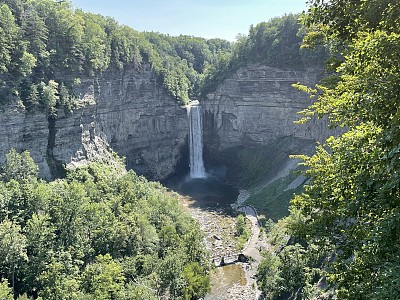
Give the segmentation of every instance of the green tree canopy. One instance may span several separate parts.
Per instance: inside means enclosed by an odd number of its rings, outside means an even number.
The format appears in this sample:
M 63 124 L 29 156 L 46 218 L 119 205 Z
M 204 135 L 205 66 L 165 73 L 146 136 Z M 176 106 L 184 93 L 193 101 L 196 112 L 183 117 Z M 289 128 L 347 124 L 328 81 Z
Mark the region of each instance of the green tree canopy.
M 15 282 L 15 274 L 19 269 L 23 263 L 23 262 L 29 260 L 26 251 L 26 238 L 21 232 L 21 227 L 17 224 L 6 219 L 4 219 L 0 224 L 0 269 L 2 273 L 11 278 L 11 283 L 14 288 Z
M 0 79 L 4 84 L 0 84 L 0 102 L 16 100 L 30 108 L 32 103 L 42 105 L 46 108 L 52 107 L 50 114 L 55 114 L 57 106 L 72 109 L 76 96 L 74 92 L 74 78 L 101 76 L 106 70 L 119 71 L 126 67 L 139 69 L 145 64 L 150 64 L 153 70 L 158 76 L 158 80 L 175 99 L 183 103 L 198 95 L 200 77 L 206 65 L 215 61 L 220 50 L 231 48 L 231 43 L 220 39 L 207 40 L 190 36 L 174 37 L 152 32 L 140 33 L 129 27 L 120 25 L 113 19 L 99 15 L 84 12 L 79 9 L 74 9 L 70 1 L 38 0 L 2 0 L 0 6 Z M 42 89 L 57 83 L 56 92 L 68 96 L 54 105 L 46 93 L 34 97 L 35 89 L 41 86 L 43 81 L 46 85 Z
M 17 181 L 21 181 L 30 178 L 38 178 L 38 168 L 31 157 L 29 151 L 25 151 L 20 154 L 14 149 L 11 149 L 6 155 L 6 162 L 2 169 L 0 173 L 1 177 L 0 178 L 4 181 L 9 181 L 13 179 Z
M 289 14 L 284 16 L 272 18 L 267 22 L 262 22 L 254 26 L 252 25 L 247 36 L 239 35 L 232 49 L 221 49 L 217 61 L 211 64 L 207 64 L 202 77 L 200 93 L 203 95 L 216 89 L 217 85 L 238 69 L 249 64 L 264 64 L 273 67 L 288 69 L 304 69 L 308 67 L 322 67 L 323 62 L 327 57 L 327 52 L 324 46 L 315 47 L 314 49 L 301 49 L 300 46 L 305 33 L 304 27 L 299 24 L 299 15 L 295 14 Z
M 398 17 L 399 1 L 312 1 L 306 20 L 307 24 L 324 30 L 329 42 L 344 45 L 340 54 L 343 59 L 336 71 L 337 80 L 328 84 L 322 82 L 314 88 L 299 87 L 310 92 L 315 101 L 309 109 L 304 111 L 305 120 L 313 116 L 327 116 L 332 126 L 341 127 L 343 133 L 328 139 L 325 144 L 318 146 L 315 155 L 301 157 L 308 168 L 306 174 L 310 179 L 303 194 L 296 196 L 292 202 L 292 220 L 297 219 L 290 227 L 293 233 L 310 245 L 315 244 L 320 249 L 331 249 L 332 259 L 325 262 L 327 276 L 339 299 L 395 299 L 400 297 L 398 268 L 400 239 L 399 164 L 400 155 L 399 114 L 399 103 L 400 70 L 399 65 L 400 41 Z
M 90 163 L 86 166 L 68 171 L 67 178 L 46 182 L 36 178 L 37 170 L 27 152 L 20 154 L 10 151 L 12 159 L 7 161 L 7 176 L 3 176 L 0 182 L 0 278 L 7 279 L 15 288 L 15 294 L 46 300 L 63 299 L 141 299 L 139 295 L 145 290 L 149 299 L 168 294 L 180 300 L 186 293 L 184 286 L 190 287 L 190 295 L 204 296 L 209 286 L 208 280 L 209 260 L 203 245 L 203 236 L 198 225 L 179 205 L 175 195 L 169 192 L 158 183 L 149 182 L 132 171 L 127 172 L 119 160 L 108 163 Z M 4 280 L 0 288 L 1 293 L 8 294 L 7 284 Z

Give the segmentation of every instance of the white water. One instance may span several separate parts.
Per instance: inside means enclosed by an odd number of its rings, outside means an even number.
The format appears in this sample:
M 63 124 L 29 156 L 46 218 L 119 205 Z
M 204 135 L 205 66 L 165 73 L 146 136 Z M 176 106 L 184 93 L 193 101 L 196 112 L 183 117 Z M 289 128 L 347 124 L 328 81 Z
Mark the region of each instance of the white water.
M 190 158 L 189 162 L 190 172 L 190 178 L 205 178 L 206 174 L 203 161 L 203 151 L 202 130 L 201 107 L 197 104 L 194 104 L 186 106 L 188 115 L 189 123 L 189 146 Z

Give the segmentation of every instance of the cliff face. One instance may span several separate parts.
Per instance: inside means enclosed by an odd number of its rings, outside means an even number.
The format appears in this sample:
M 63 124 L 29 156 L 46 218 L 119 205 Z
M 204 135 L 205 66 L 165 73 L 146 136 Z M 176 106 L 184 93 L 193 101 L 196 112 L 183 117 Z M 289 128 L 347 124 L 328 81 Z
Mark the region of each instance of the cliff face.
M 241 69 L 219 86 L 216 92 L 208 95 L 207 99 L 202 102 L 205 110 L 205 139 L 210 151 L 221 150 L 242 145 L 261 145 L 266 144 L 278 138 L 291 136 L 299 139 L 316 140 L 321 140 L 329 134 L 324 121 L 314 120 L 303 125 L 292 124 L 301 117 L 296 113 L 311 105 L 311 99 L 304 93 L 300 92 L 293 88 L 292 84 L 299 82 L 308 85 L 315 84 L 321 71 L 315 70 L 295 71 L 277 69 L 261 65 L 252 65 Z
M 186 111 L 179 106 L 176 101 L 165 92 L 148 65 L 144 65 L 142 69 L 129 69 L 122 71 L 106 73 L 99 78 L 83 79 L 79 92 L 80 98 L 79 107 L 72 112 L 60 111 L 54 119 L 48 119 L 45 113 L 38 110 L 34 112 L 26 112 L 22 109 L 12 105 L 3 106 L 0 121 L 2 132 L 0 136 L 0 163 L 4 163 L 5 155 L 12 147 L 20 151 L 29 150 L 33 158 L 40 168 L 40 172 L 43 177 L 49 178 L 58 172 L 60 164 L 77 165 L 101 156 L 111 155 L 111 148 L 120 155 L 126 157 L 127 166 L 149 178 L 158 180 L 163 179 L 174 172 L 181 158 L 186 141 L 187 131 L 187 120 Z
M 98 82 L 98 90 L 94 92 L 97 100 L 96 111 L 96 129 L 102 133 L 104 138 L 118 154 L 126 157 L 127 166 L 152 179 L 163 179 L 174 172 L 183 152 L 188 132 L 188 123 L 186 110 L 180 107 L 175 99 L 169 96 L 156 79 L 154 73 L 150 70 L 149 66 L 145 66 L 141 71 L 131 69 L 115 74 L 108 72 Z
M 48 139 L 48 121 L 45 113 L 41 112 L 27 113 L 22 109 L 16 106 L 1 106 L 0 123 L 1 132 L 0 137 L 0 164 L 5 163 L 5 155 L 11 148 L 15 148 L 21 151 L 26 150 L 30 151 L 32 157 L 39 166 L 41 174 L 46 177 L 50 177 L 50 170 L 47 163 L 46 158 Z
M 127 69 L 116 72 L 108 71 L 100 77 L 83 79 L 78 93 L 80 94 L 79 107 L 72 112 L 60 110 L 55 119 L 48 119 L 45 113 L 39 110 L 28 112 L 11 105 L 1 107 L 0 124 L 2 131 L 0 138 L 0 163 L 4 163 L 5 155 L 11 147 L 20 150 L 29 150 L 34 160 L 39 165 L 42 176 L 49 178 L 60 171 L 59 165 L 64 164 L 68 166 L 80 164 L 100 156 L 111 155 L 111 149 L 126 157 L 127 166 L 151 179 L 161 180 L 175 172 L 181 162 L 187 170 L 187 143 L 188 123 L 186 111 L 180 107 L 174 99 L 167 94 L 148 65 L 144 65 L 141 69 Z M 253 65 L 241 69 L 219 86 L 216 92 L 209 95 L 202 103 L 204 114 L 203 120 L 205 152 L 209 157 L 215 156 L 214 162 L 220 159 L 225 165 L 236 159 L 234 155 L 222 157 L 220 154 L 229 149 L 240 147 L 266 146 L 281 138 L 290 137 L 290 150 L 303 143 L 297 143 L 296 140 L 307 141 L 321 140 L 329 134 L 324 121 L 315 120 L 304 125 L 296 125 L 292 122 L 300 117 L 295 113 L 311 105 L 311 101 L 306 94 L 296 91 L 291 85 L 298 82 L 311 85 L 317 81 L 318 71 L 313 70 L 299 71 L 286 71 L 259 65 Z
M 335 134 L 328 130 L 324 119 L 315 119 L 303 125 L 294 124 L 300 117 L 297 113 L 306 108 L 312 103 L 308 95 L 293 88 L 292 84 L 299 82 L 310 86 L 314 85 L 322 74 L 322 70 L 314 69 L 299 71 L 277 69 L 262 65 L 251 65 L 240 69 L 221 84 L 214 93 L 208 95 L 202 102 L 204 109 L 204 134 L 206 167 L 222 166 L 231 182 L 243 188 L 260 188 L 275 180 L 285 170 L 296 168 L 296 164 L 288 155 L 304 153 L 310 154 L 314 152 L 315 141 L 322 141 L 330 135 Z

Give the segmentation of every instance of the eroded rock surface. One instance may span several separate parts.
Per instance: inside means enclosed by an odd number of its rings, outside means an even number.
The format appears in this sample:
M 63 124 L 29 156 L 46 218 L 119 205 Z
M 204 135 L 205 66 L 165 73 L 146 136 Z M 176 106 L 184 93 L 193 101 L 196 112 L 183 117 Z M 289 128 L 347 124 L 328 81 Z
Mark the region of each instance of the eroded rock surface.
M 293 88 L 292 84 L 300 83 L 307 85 L 314 85 L 322 74 L 320 69 L 311 69 L 300 71 L 278 69 L 262 65 L 251 65 L 239 70 L 223 82 L 214 93 L 209 94 L 202 104 L 205 110 L 205 136 L 206 144 L 211 148 L 210 152 L 230 148 L 241 145 L 255 145 L 266 144 L 278 138 L 290 136 L 302 139 L 321 140 L 329 134 L 324 120 L 313 120 L 304 125 L 299 125 L 292 123 L 300 118 L 298 112 L 308 107 L 313 102 L 308 95 Z
M 76 92 L 79 96 L 79 106 L 71 112 L 60 109 L 55 118 L 49 118 L 41 107 L 28 112 L 14 104 L 1 106 L 0 124 L 2 131 L 0 138 L 0 163 L 4 163 L 5 155 L 12 147 L 20 151 L 29 150 L 34 160 L 39 166 L 41 175 L 46 178 L 53 177 L 61 165 L 78 165 L 87 161 L 110 155 L 111 148 L 121 156 L 125 156 L 128 167 L 150 179 L 161 180 L 174 172 L 185 154 L 187 130 L 188 126 L 186 112 L 164 89 L 148 65 L 144 65 L 139 69 L 133 68 L 120 71 L 108 71 L 100 77 L 92 78 L 83 78 L 80 88 Z
M 71 112 L 60 110 L 55 119 L 49 119 L 43 109 L 37 108 L 30 112 L 26 112 L 15 104 L 1 106 L 0 124 L 2 131 L 0 138 L 0 163 L 4 162 L 5 154 L 12 148 L 19 150 L 29 150 L 34 159 L 39 165 L 42 176 L 49 178 L 55 171 L 55 165 L 76 165 L 109 153 L 110 148 L 126 158 L 127 166 L 151 179 L 162 180 L 180 169 L 187 172 L 187 142 L 188 124 L 186 112 L 164 89 L 149 65 L 144 64 L 141 68 L 129 68 L 119 71 L 109 70 L 100 77 L 82 79 L 82 83 L 77 93 L 80 99 L 78 108 Z M 282 70 L 260 65 L 252 65 L 240 69 L 216 89 L 216 91 L 201 101 L 204 111 L 204 142 L 207 155 L 218 157 L 218 152 L 240 146 L 265 145 L 279 138 L 291 136 L 303 140 L 321 140 L 330 134 L 326 128 L 326 121 L 314 120 L 305 125 L 296 125 L 292 122 L 300 117 L 296 113 L 309 106 L 312 100 L 305 94 L 294 89 L 291 85 L 298 82 L 309 85 L 316 83 L 321 72 L 316 69 L 300 71 Z

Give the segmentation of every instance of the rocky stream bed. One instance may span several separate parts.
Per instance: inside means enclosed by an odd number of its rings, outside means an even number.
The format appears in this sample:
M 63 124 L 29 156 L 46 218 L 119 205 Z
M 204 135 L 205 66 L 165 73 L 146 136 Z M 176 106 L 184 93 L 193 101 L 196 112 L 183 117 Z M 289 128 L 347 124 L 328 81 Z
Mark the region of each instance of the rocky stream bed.
M 239 245 L 235 236 L 235 217 L 228 213 L 225 208 L 210 209 L 206 207 L 196 205 L 196 200 L 188 196 L 181 196 L 180 201 L 188 210 L 191 214 L 199 223 L 206 236 L 205 241 L 207 247 L 212 254 L 212 258 L 219 259 L 222 257 L 228 257 L 242 252 L 243 249 L 239 249 Z M 210 293 L 206 296 L 204 300 L 246 300 L 261 299 L 257 286 L 255 277 L 257 266 L 259 262 L 259 253 L 255 260 L 251 258 L 249 263 L 238 263 L 216 268 L 212 271 L 211 278 L 212 287 Z M 259 250 L 248 248 L 256 248 L 259 237 L 259 229 L 256 233 L 254 228 L 257 224 L 252 224 L 252 237 L 253 241 L 249 241 L 245 246 L 246 252 Z M 237 200 L 236 204 L 241 204 L 246 193 L 241 192 Z

